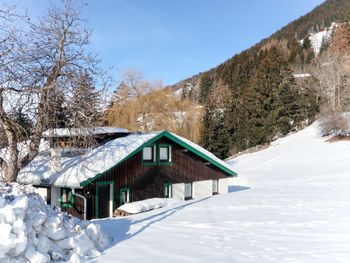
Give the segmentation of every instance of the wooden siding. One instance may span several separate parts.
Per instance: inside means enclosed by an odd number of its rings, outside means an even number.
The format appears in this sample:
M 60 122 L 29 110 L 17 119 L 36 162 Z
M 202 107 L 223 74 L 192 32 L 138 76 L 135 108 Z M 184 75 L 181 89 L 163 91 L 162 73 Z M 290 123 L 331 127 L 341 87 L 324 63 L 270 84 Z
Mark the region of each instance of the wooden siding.
M 156 197 L 164 197 L 164 183 L 169 182 L 174 184 L 179 183 L 198 181 L 223 178 L 230 175 L 216 167 L 194 154 L 181 147 L 170 140 L 163 138 L 156 143 L 159 144 L 168 144 L 172 146 L 172 164 L 163 165 L 165 164 L 142 165 L 142 151 L 122 163 L 113 169 L 107 172 L 93 182 L 87 185 L 77 193 L 82 194 L 87 197 L 87 219 L 97 218 L 95 212 L 96 204 L 96 182 L 114 181 L 114 207 L 117 208 L 120 204 L 119 196 L 120 188 L 130 187 L 130 202 Z M 80 205 L 77 200 L 82 198 L 75 198 L 75 209 L 70 208 L 66 211 L 81 218 L 83 217 L 82 211 L 76 210 Z

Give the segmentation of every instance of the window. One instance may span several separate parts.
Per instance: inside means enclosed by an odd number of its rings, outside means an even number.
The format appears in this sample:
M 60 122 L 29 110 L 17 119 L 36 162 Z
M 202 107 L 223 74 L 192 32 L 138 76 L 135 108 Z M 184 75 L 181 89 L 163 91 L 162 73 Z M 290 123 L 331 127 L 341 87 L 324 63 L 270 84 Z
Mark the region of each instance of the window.
M 213 195 L 218 194 L 218 180 L 214 179 L 212 182 L 212 193 Z
M 130 188 L 121 188 L 120 191 L 120 205 L 122 205 L 126 203 L 129 203 L 130 201 Z
M 158 164 L 165 165 L 172 165 L 171 161 L 172 157 L 171 145 L 165 144 L 156 144 L 152 146 L 147 146 L 143 148 L 142 155 L 142 161 L 143 165 L 160 165 Z
M 165 183 L 164 186 L 164 197 L 167 198 L 171 198 L 172 196 L 172 184 L 170 183 Z
M 192 198 L 192 183 L 185 183 L 184 191 L 185 193 L 185 200 L 193 199 Z
M 171 161 L 171 146 L 169 145 L 159 145 L 159 161 L 162 162 L 170 163 Z
M 143 161 L 146 162 L 154 162 L 155 160 L 155 156 L 154 147 L 152 146 L 148 146 L 143 149 Z
M 62 188 L 61 191 L 61 200 L 60 198 L 61 203 L 61 207 L 74 207 L 74 196 L 71 189 L 66 188 Z

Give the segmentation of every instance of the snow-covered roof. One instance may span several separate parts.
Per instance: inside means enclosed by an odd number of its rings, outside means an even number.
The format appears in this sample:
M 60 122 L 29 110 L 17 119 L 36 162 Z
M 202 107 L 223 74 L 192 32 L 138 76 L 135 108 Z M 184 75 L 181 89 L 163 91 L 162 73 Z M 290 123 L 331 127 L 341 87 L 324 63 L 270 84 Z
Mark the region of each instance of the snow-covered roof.
M 129 130 L 123 128 L 109 127 L 95 127 L 93 128 L 60 128 L 50 129 L 43 132 L 43 137 L 65 137 L 83 135 L 93 135 L 91 134 L 97 135 L 101 134 L 122 133 L 127 133 L 128 131 Z
M 140 134 L 133 134 L 110 141 L 99 147 L 94 149 L 82 156 L 68 157 L 61 158 L 60 163 L 60 170 L 56 171 L 51 166 L 51 157 L 48 153 L 39 155 L 25 167 L 20 172 L 17 179 L 18 183 L 31 184 L 45 184 L 58 186 L 79 188 L 81 183 L 92 178 L 96 175 L 104 172 L 123 160 L 125 158 L 134 151 L 140 147 L 146 142 L 150 140 L 159 134 L 157 131 L 156 133 Z
M 296 78 L 308 78 L 312 76 L 311 74 L 307 73 L 297 73 L 293 74 L 293 77 Z
M 62 157 L 60 160 L 60 168 L 57 172 L 51 165 L 52 160 L 51 156 L 47 152 L 39 155 L 28 165 L 21 170 L 18 176 L 17 181 L 24 184 L 43 184 L 52 185 L 60 187 L 66 187 L 79 188 L 93 180 L 96 176 L 105 172 L 128 158 L 134 153 L 141 150 L 150 141 L 159 139 L 164 136 L 178 143 L 223 170 L 232 175 L 236 175 L 231 166 L 203 148 L 184 138 L 163 130 L 162 132 L 142 133 L 136 133 L 123 137 L 112 140 L 101 146 L 94 149 L 82 156 L 69 157 Z

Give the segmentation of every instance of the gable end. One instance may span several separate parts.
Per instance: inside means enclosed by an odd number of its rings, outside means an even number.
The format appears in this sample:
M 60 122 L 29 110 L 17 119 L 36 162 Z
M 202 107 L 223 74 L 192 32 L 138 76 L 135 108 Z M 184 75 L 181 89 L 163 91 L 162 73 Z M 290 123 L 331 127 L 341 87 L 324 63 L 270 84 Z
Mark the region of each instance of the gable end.
M 193 153 L 197 155 L 210 163 L 220 169 L 232 176 L 237 176 L 237 174 L 230 169 L 221 164 L 213 159 L 202 152 L 196 149 L 190 145 L 179 138 L 166 131 L 163 131 L 153 138 L 143 144 L 124 158 L 107 170 L 103 172 L 97 174 L 92 178 L 90 178 L 80 183 L 80 186 L 83 187 L 91 183 L 123 162 L 132 157 L 144 149 L 145 147 L 153 145 L 155 142 L 164 137 L 167 138 L 183 147 Z

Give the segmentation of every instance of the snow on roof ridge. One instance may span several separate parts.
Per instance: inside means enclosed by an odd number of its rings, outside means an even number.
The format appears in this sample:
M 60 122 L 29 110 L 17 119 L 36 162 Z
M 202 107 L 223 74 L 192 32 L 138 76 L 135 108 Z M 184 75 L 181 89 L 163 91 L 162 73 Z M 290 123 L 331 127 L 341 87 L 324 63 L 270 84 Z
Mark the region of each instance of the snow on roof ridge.
M 117 127 L 110 127 L 104 126 L 106 127 L 101 126 L 103 127 L 98 127 L 68 128 L 57 128 L 49 129 L 43 132 L 43 137 L 52 137 L 54 136 L 59 137 L 74 136 L 78 135 L 95 134 L 117 133 L 125 133 L 130 132 L 126 129 Z
M 294 73 L 293 76 L 295 78 L 307 78 L 313 76 L 309 73 Z

